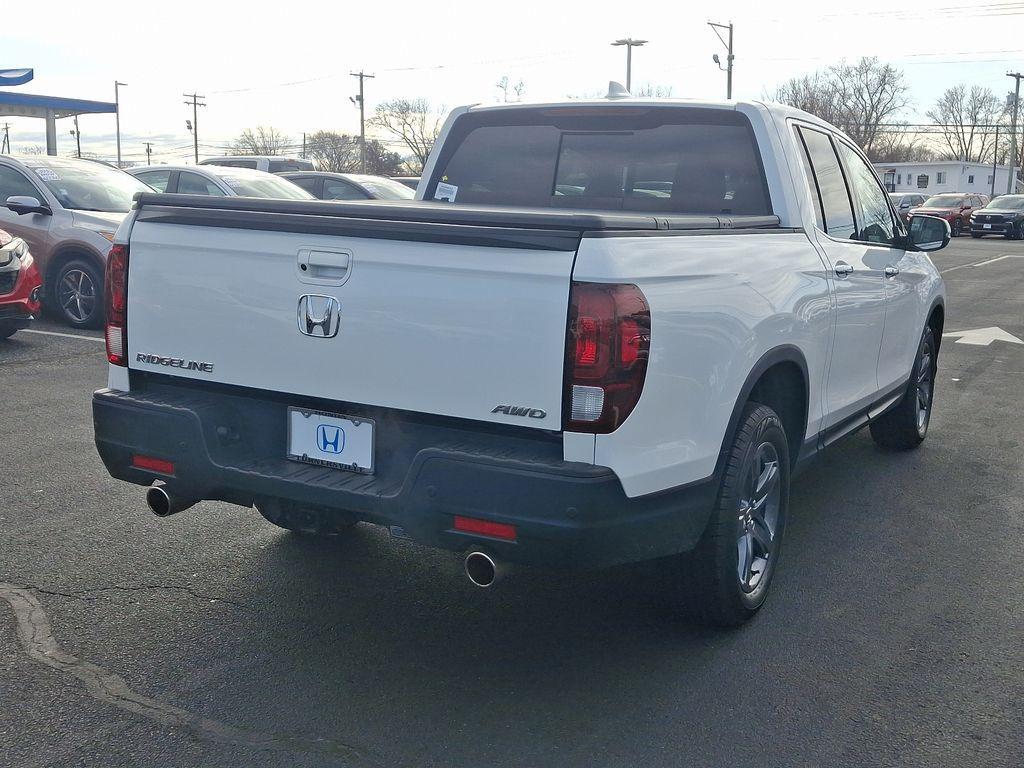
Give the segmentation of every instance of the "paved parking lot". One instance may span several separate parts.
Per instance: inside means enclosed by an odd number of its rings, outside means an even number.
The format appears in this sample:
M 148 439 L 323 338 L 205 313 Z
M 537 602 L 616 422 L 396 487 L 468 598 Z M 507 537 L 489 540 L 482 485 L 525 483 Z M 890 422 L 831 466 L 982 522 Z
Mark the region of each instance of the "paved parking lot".
M 863 433 L 830 452 L 795 485 L 785 556 L 768 606 L 751 624 L 731 634 L 702 630 L 666 616 L 659 606 L 659 571 L 650 564 L 587 575 L 521 571 L 488 592 L 469 587 L 451 556 L 396 541 L 369 525 L 339 544 L 307 542 L 277 530 L 252 511 L 210 502 L 163 521 L 146 512 L 141 489 L 108 479 L 92 445 L 90 395 L 106 378 L 101 334 L 76 332 L 44 321 L 0 347 L 0 765 L 21 766 L 940 766 L 1018 766 L 1024 763 L 1024 567 L 1024 477 L 1021 448 L 1024 346 L 999 339 L 987 345 L 943 340 L 932 429 L 923 449 L 906 455 L 883 452 Z M 994 328 L 1024 338 L 1024 243 L 962 238 L 934 257 L 948 283 L 947 332 Z

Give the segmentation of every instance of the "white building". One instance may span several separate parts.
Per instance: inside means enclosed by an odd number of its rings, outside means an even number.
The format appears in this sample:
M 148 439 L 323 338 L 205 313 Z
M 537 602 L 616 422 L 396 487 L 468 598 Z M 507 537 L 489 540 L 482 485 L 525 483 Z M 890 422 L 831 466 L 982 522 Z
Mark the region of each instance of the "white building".
M 935 162 L 877 163 L 873 165 L 888 190 L 892 192 L 918 192 L 927 196 L 947 192 L 971 192 L 989 195 L 1006 194 L 1010 166 L 1001 165 L 994 168 L 992 164 L 966 163 L 959 161 L 937 161 Z

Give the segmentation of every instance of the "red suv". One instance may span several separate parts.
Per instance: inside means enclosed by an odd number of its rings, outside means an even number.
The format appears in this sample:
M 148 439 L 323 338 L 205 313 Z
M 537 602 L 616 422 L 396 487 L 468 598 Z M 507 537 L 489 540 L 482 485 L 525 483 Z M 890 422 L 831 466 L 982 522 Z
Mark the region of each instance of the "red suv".
M 911 215 L 919 214 L 939 217 L 948 221 L 950 225 L 952 236 L 957 237 L 964 231 L 970 231 L 970 216 L 973 210 L 983 207 L 988 201 L 987 196 L 977 194 L 949 193 L 932 196 L 919 207 L 910 210 Z
M 18 330 L 28 325 L 40 308 L 41 277 L 24 240 L 13 237 L 4 230 L 0 230 L 0 340 L 8 338 Z

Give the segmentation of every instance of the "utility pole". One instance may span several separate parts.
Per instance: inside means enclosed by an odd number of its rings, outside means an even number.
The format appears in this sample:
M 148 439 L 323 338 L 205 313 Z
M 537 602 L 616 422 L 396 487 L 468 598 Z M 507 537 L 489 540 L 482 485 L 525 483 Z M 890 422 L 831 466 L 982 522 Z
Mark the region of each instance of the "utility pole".
M 1009 168 L 1009 177 L 1007 187 L 1007 194 L 1012 194 L 1016 192 L 1015 186 L 1016 180 L 1016 167 L 1018 158 L 1017 141 L 1017 126 L 1020 91 L 1021 79 L 1024 78 L 1024 74 L 1017 72 L 1008 72 L 1006 76 L 1015 78 L 1015 90 L 1011 123 L 1011 150 Z
M 184 94 L 190 101 L 183 102 L 187 105 L 191 105 L 193 109 L 193 117 L 191 123 L 191 129 L 193 133 L 194 141 L 194 155 L 195 163 L 198 164 L 198 134 L 197 111 L 198 107 L 202 106 L 206 106 L 205 102 L 198 101 L 206 97 L 195 93 L 191 94 Z
M 151 142 L 144 142 L 146 148 L 147 166 L 151 165 Z
M 995 141 L 993 151 L 993 170 L 991 188 L 991 197 L 995 198 L 995 182 L 997 167 L 998 155 L 999 125 L 997 122 L 995 133 Z
M 727 73 L 727 99 L 732 99 L 733 61 L 734 63 L 733 42 L 733 22 L 725 25 L 708 21 L 708 24 L 713 30 L 727 50 L 727 63 L 724 69 Z M 713 61 L 722 69 L 718 54 L 713 54 Z M 721 30 L 727 30 L 728 35 L 727 40 L 722 37 Z
M 4 137 L 2 143 L 0 143 L 0 152 L 5 154 L 10 152 L 9 127 L 9 123 L 3 123 L 4 133 Z
M 626 65 L 626 90 L 631 92 L 631 56 L 632 48 L 642 46 L 648 42 L 647 40 L 639 40 L 631 38 L 622 38 L 611 43 L 612 46 L 626 46 L 627 50 Z
M 302 151 L 301 155 L 302 159 L 306 159 L 306 134 L 307 133 L 303 132 L 302 147 Z
M 359 94 L 354 97 L 350 97 L 350 101 L 358 105 L 360 112 L 360 161 L 361 173 L 366 173 L 366 152 L 365 129 L 365 110 L 364 87 L 364 79 L 368 78 L 373 79 L 375 75 L 367 75 L 361 70 L 357 73 L 353 71 L 350 75 L 359 79 Z
M 81 154 L 80 131 L 79 126 L 78 115 L 73 115 L 74 124 L 74 128 L 71 132 L 76 138 L 76 157 L 80 159 L 81 158 Z
M 119 110 L 119 87 L 128 85 L 115 80 L 115 110 L 116 132 L 117 160 L 117 164 L 118 168 L 121 168 L 121 148 L 120 133 Z

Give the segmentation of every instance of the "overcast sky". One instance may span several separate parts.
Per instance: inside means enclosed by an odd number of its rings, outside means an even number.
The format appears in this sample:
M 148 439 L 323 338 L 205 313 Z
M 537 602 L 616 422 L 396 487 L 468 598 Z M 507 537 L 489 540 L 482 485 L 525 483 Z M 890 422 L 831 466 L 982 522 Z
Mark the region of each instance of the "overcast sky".
M 568 96 L 604 93 L 609 79 L 625 80 L 625 50 L 608 44 L 623 35 L 647 39 L 647 46 L 634 50 L 633 83 L 672 87 L 673 97 L 724 98 L 726 78 L 711 61 L 712 54 L 725 52 L 705 21 L 735 22 L 735 97 L 759 98 L 786 79 L 846 59 L 872 54 L 905 70 L 914 103 L 903 117 L 917 122 L 945 88 L 960 82 L 988 86 L 1002 97 L 1014 82 L 1004 73 L 1024 68 L 1024 2 L 934 0 L 929 4 L 860 0 L 856 3 L 750 2 L 703 3 L 544 1 L 415 3 L 397 0 L 380 3 L 304 2 L 300 4 L 190 2 L 155 4 L 114 1 L 33 3 L 6 2 L 0 36 L 0 67 L 35 67 L 36 79 L 17 91 L 112 101 L 114 78 L 129 84 L 121 89 L 122 148 L 125 159 L 144 159 L 143 141 L 152 141 L 156 162 L 188 159 L 192 139 L 184 123 L 192 115 L 181 94 L 195 91 L 207 97 L 198 119 L 202 154 L 212 155 L 245 127 L 274 126 L 300 142 L 302 133 L 325 129 L 358 133 L 358 110 L 348 101 L 358 88 L 349 71 L 362 69 L 377 76 L 367 82 L 367 109 L 391 97 L 426 97 L 439 106 L 497 100 L 496 82 L 504 75 L 526 84 L 525 100 L 560 100 Z M 82 116 L 83 150 L 113 155 L 113 115 Z M 11 123 L 14 149 L 45 145 L 42 121 L 0 118 Z M 73 151 L 72 120 L 57 123 L 60 153 Z

